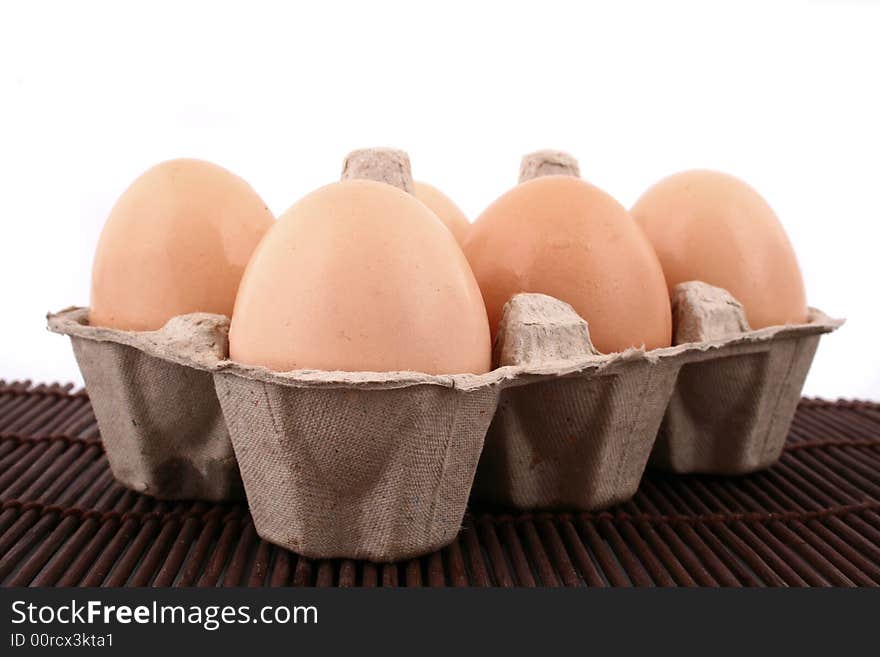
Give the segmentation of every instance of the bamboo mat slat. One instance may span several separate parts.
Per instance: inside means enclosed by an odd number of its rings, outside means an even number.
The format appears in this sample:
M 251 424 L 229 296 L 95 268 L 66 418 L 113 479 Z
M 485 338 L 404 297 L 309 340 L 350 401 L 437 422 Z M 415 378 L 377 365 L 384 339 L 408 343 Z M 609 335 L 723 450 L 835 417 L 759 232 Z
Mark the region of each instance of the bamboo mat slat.
M 880 403 L 802 399 L 782 459 L 772 469 L 744 477 L 675 476 L 649 470 L 633 500 L 602 512 L 508 513 L 471 508 L 456 542 L 436 553 L 401 563 L 379 564 L 346 560 L 310 560 L 270 544 L 257 537 L 245 504 L 167 503 L 128 491 L 112 479 L 86 392 L 67 385 L 0 381 L 0 584 L 7 586 L 431 586 L 880 586 Z

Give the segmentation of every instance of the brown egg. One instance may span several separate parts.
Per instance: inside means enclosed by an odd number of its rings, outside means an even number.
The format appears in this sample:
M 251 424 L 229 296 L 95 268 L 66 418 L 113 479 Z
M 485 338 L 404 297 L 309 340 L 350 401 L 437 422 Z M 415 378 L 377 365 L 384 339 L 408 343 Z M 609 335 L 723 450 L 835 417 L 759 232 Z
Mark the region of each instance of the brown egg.
M 455 238 L 420 200 L 388 184 L 367 180 L 347 180 L 318 189 L 299 201 L 281 217 L 257 249 L 243 277 L 230 328 L 230 350 L 233 361 L 284 371 L 307 369 L 354 371 L 415 371 L 434 374 L 487 372 L 491 365 L 491 349 L 487 317 L 478 286 Z
M 632 209 L 632 213 L 652 243 L 663 267 L 670 292 L 675 285 L 684 281 L 697 280 L 726 289 L 744 306 L 749 324 L 754 328 L 806 321 L 807 309 L 803 281 L 794 252 L 784 230 L 770 206 L 755 190 L 735 177 L 714 171 L 696 170 L 679 173 L 662 180 L 645 192 Z
M 436 188 L 426 183 L 414 182 L 414 195 L 437 215 L 455 237 L 459 244 L 463 244 L 470 224 L 464 214 L 454 202 Z
M 256 245 L 273 222 L 273 216 L 253 189 L 241 178 L 214 164 L 192 159 L 179 159 L 158 164 L 137 178 L 117 201 L 102 231 L 93 263 L 90 316 L 91 325 L 128 330 L 154 330 L 160 328 L 173 316 L 194 312 L 210 312 L 231 315 L 241 275 Z
M 464 249 L 482 291 L 493 333 L 497 327 L 503 306 L 512 295 L 522 292 L 543 293 L 569 303 L 588 322 L 592 340 L 597 350 L 607 353 L 643 345 L 648 349 L 670 345 L 671 339 L 671 310 L 662 271 L 652 248 L 625 208 L 603 191 L 572 175 L 544 175 L 520 184 L 495 201 L 472 225 Z

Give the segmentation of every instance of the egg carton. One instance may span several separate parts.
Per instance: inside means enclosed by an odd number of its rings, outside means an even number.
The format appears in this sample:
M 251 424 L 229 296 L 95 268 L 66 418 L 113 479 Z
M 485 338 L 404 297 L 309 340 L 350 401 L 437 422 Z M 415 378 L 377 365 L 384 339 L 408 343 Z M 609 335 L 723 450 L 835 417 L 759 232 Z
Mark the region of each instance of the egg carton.
M 671 349 L 672 354 L 681 349 L 675 388 L 668 404 L 650 460 L 652 466 L 678 473 L 741 475 L 769 467 L 779 458 L 821 335 L 842 325 L 843 321 L 831 319 L 810 307 L 806 324 L 771 327 L 753 331 L 749 327 L 743 307 L 725 290 L 697 282 L 677 285 L 672 297 L 674 344 L 684 346 Z
M 197 352 L 213 349 L 225 354 L 227 350 L 227 332 L 222 324 L 212 323 L 210 330 L 198 330 L 204 315 L 187 315 L 174 318 L 158 331 L 136 332 L 89 326 L 88 309 L 72 307 L 47 316 L 49 330 L 70 336 L 76 359 L 86 385 L 111 470 L 117 480 L 130 489 L 166 500 L 193 499 L 218 501 L 243 498 L 243 486 L 227 429 L 215 392 L 212 375 L 190 357 L 182 358 L 177 354 L 192 352 L 193 341 L 203 339 Z
M 806 323 L 750 330 L 742 306 L 724 290 L 696 281 L 676 285 L 673 295 L 674 346 L 651 350 L 631 349 L 618 354 L 602 355 L 578 345 L 586 344 L 586 323 L 569 308 L 553 310 L 539 295 L 517 295 L 504 308 L 505 331 L 496 343 L 496 361 L 502 364 L 537 365 L 543 358 L 551 371 L 538 380 L 525 379 L 504 388 L 486 440 L 471 496 L 484 503 L 523 509 L 564 508 L 594 510 L 625 501 L 636 492 L 646 464 L 680 473 L 743 474 L 771 466 L 780 456 L 820 335 L 834 330 L 843 323 L 811 307 Z M 554 350 L 565 356 L 568 365 L 552 364 Z M 522 342 L 507 343 L 516 334 Z
M 110 455 L 112 445 L 117 461 L 139 459 L 152 433 L 129 428 L 133 396 L 170 430 L 161 448 L 181 454 L 183 441 L 173 439 L 175 421 L 187 421 L 168 380 L 187 377 L 202 384 L 213 376 L 214 388 L 198 387 L 204 409 L 219 403 L 240 468 L 256 531 L 265 539 L 309 557 L 396 560 L 427 553 L 448 544 L 457 534 L 469 499 L 522 509 L 555 508 L 600 509 L 633 496 L 648 461 L 678 471 L 744 472 L 771 464 L 778 456 L 819 336 L 841 324 L 812 309 L 808 324 L 748 331 L 740 306 L 721 290 L 697 282 L 678 287 L 674 300 L 677 346 L 649 351 L 634 349 L 615 354 L 598 354 L 591 345 L 587 323 L 566 303 L 541 294 L 517 294 L 505 307 L 495 346 L 496 369 L 486 374 L 434 375 L 402 372 L 357 373 L 304 370 L 280 373 L 227 360 L 227 317 L 199 313 L 173 319 L 160 331 L 137 334 L 86 327 L 84 309 L 72 309 L 50 317 L 50 329 L 71 335 Z M 159 398 L 123 391 L 144 388 L 142 370 L 160 366 L 169 368 L 150 388 Z M 221 444 L 221 422 L 212 416 L 216 447 Z

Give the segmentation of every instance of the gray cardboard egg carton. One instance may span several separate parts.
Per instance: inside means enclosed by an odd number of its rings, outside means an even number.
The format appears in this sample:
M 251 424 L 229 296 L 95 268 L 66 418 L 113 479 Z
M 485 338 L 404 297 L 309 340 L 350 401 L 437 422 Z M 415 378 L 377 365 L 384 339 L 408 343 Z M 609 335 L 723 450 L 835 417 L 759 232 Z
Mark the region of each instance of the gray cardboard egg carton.
M 582 364 L 575 372 L 507 386 L 500 394 L 499 406 L 487 437 L 473 491 L 475 500 L 522 509 L 561 508 L 590 509 L 603 508 L 629 499 L 636 491 L 646 464 L 681 473 L 743 474 L 771 466 L 779 457 L 821 334 L 835 330 L 842 323 L 810 308 L 807 324 L 749 330 L 742 306 L 725 291 L 697 281 L 677 285 L 673 297 L 674 346 L 648 351 L 633 349 L 615 355 L 584 354 L 586 324 L 570 309 L 551 318 L 545 315 L 546 304 L 532 306 L 530 300 L 541 295 L 518 295 L 505 308 L 506 334 L 500 334 L 495 353 L 501 363 L 529 364 L 548 357 L 555 348 L 562 360 Z M 508 345 L 506 336 L 519 336 L 516 344 Z
M 200 499 L 214 501 L 242 498 L 243 490 L 238 468 L 210 373 L 189 358 L 180 358 L 176 354 L 192 350 L 193 342 L 202 339 L 210 341 L 205 347 L 227 352 L 227 331 L 221 326 L 215 331 L 193 331 L 201 315 L 190 315 L 174 318 L 159 331 L 133 332 L 89 326 L 87 308 L 70 308 L 48 316 L 49 330 L 70 336 L 75 356 L 87 388 L 111 470 L 115 478 L 128 488 L 162 499 Z
M 748 331 L 740 306 L 721 289 L 689 282 L 678 288 L 674 300 L 677 346 L 647 352 L 637 349 L 602 356 L 590 346 L 588 326 L 567 304 L 541 294 L 519 294 L 506 305 L 495 347 L 496 370 L 482 375 L 428 375 L 415 373 L 273 372 L 228 361 L 226 317 L 199 313 L 174 318 L 160 331 L 137 333 L 88 327 L 86 309 L 70 309 L 49 317 L 49 329 L 71 336 L 115 476 L 127 485 L 159 497 L 219 499 L 237 493 L 236 456 L 256 528 L 261 537 L 310 557 L 340 557 L 395 560 L 429 552 L 449 543 L 456 536 L 469 499 L 518 508 L 600 509 L 633 496 L 648 461 L 678 472 L 743 473 L 767 466 L 778 457 L 819 337 L 841 324 L 812 309 L 808 324 Z

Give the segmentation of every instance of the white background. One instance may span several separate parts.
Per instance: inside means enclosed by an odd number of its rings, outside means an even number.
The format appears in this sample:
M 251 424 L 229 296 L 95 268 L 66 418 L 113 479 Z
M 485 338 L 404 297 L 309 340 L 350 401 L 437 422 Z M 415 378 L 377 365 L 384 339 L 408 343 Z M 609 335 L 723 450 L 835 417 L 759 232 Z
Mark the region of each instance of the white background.
M 388 145 L 409 150 L 416 177 L 441 187 L 472 217 L 514 183 L 521 154 L 539 148 L 561 148 L 578 155 L 584 176 L 630 206 L 644 189 L 664 175 L 689 167 L 711 167 L 732 173 L 755 185 L 777 210 L 800 256 L 810 304 L 850 321 L 841 331 L 823 339 L 805 391 L 810 395 L 880 398 L 880 314 L 877 290 L 880 252 L 880 6 L 873 2 L 617 2 L 604 7 L 583 2 L 382 2 L 242 3 L 6 2 L 0 4 L 0 314 L 0 377 L 80 381 L 67 340 L 45 332 L 44 313 L 74 304 L 87 306 L 91 259 L 101 226 L 117 196 L 142 171 L 161 160 L 184 155 L 212 160 L 247 178 L 278 215 L 307 191 L 337 178 L 344 154 L 357 146 Z

